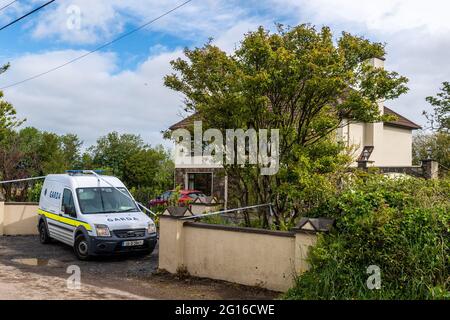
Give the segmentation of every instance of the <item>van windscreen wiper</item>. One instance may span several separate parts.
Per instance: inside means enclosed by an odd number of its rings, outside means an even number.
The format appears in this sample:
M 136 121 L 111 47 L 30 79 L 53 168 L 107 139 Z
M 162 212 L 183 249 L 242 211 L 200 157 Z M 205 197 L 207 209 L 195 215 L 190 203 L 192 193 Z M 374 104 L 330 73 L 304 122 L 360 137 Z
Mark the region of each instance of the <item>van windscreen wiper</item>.
M 131 208 L 129 209 L 128 209 L 120 211 L 116 211 L 113 213 L 120 213 L 133 212 L 137 212 L 136 208 Z

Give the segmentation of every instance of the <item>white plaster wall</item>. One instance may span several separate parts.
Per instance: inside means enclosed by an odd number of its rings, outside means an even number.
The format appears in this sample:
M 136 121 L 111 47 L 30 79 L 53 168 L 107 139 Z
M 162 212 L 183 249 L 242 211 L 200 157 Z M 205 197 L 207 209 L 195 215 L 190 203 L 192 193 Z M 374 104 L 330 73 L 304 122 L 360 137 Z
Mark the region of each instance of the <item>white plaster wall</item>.
M 362 151 L 364 146 L 365 128 L 365 124 L 361 123 L 351 123 L 346 127 L 347 129 L 347 142 L 349 146 L 353 146 L 354 147 L 353 152 L 353 156 L 355 160 L 358 158 Z M 354 164 L 356 167 L 356 162 Z
M 407 129 L 384 125 L 383 134 L 383 141 L 379 161 L 374 165 L 381 166 L 412 166 L 412 131 Z

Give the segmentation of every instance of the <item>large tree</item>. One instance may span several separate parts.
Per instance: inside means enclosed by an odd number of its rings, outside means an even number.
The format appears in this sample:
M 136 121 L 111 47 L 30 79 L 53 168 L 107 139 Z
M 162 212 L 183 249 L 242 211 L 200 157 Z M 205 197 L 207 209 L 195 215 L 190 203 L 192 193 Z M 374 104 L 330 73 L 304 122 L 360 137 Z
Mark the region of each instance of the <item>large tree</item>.
M 173 180 L 174 166 L 169 154 L 162 146 L 157 146 L 154 148 L 149 147 L 132 155 L 125 161 L 124 168 L 124 176 L 123 178 L 129 188 L 132 188 L 133 195 L 140 201 L 147 203 L 149 199 L 150 199 L 173 187 Z
M 444 82 L 440 92 L 435 96 L 430 96 L 425 99 L 433 107 L 433 111 L 431 113 L 424 111 L 424 114 L 428 121 L 428 128 L 432 131 L 418 134 L 414 137 L 413 146 L 413 154 L 415 162 L 418 163 L 419 161 L 430 157 L 439 162 L 441 175 L 446 175 L 450 174 L 450 82 Z
M 233 180 L 240 206 L 252 202 L 271 202 L 277 205 L 276 226 L 291 224 L 301 213 L 307 199 L 298 199 L 299 195 L 317 197 L 320 186 L 317 181 L 323 174 L 332 172 L 341 161 L 339 148 L 330 137 L 342 124 L 344 119 L 351 121 L 376 122 L 385 119 L 379 112 L 378 101 L 393 99 L 406 92 L 407 79 L 394 72 L 376 68 L 368 62 L 373 58 L 383 57 L 386 53 L 383 45 L 345 32 L 335 41 L 330 29 L 325 27 L 319 30 L 309 24 L 286 28 L 280 25 L 274 34 L 261 27 L 257 31 L 246 34 L 238 49 L 231 54 L 227 54 L 210 42 L 200 48 L 185 51 L 186 61 L 180 58 L 171 62 L 175 72 L 165 77 L 165 85 L 184 94 L 186 111 L 196 112 L 203 123 L 204 129 L 213 128 L 224 130 L 229 128 L 280 129 L 280 172 L 274 176 L 261 176 L 259 167 L 226 166 L 226 170 Z M 312 185 L 313 192 L 304 192 Z M 311 179 L 316 174 L 318 179 Z
M 428 113 L 424 111 L 424 115 L 428 118 L 429 125 L 432 130 L 440 132 L 444 132 L 450 134 L 450 82 L 444 82 L 440 92 L 435 96 L 430 96 L 426 98 L 427 102 L 428 102 L 432 105 L 434 109 L 432 113 Z
M 157 146 L 153 148 L 145 143 L 140 136 L 131 134 L 120 134 L 116 132 L 112 132 L 98 139 L 96 145 L 89 148 L 88 153 L 83 156 L 83 160 L 86 170 L 89 166 L 92 168 L 100 168 L 120 178 L 127 186 L 132 189 L 133 194 L 141 201 L 146 202 L 152 197 L 172 186 L 173 182 L 173 163 L 170 158 L 168 152 L 161 146 Z
M 104 136 L 99 138 L 96 144 L 88 149 L 93 162 L 96 166 L 110 170 L 113 175 L 123 178 L 123 171 L 126 160 L 131 156 L 145 149 L 146 145 L 140 136 L 131 134 L 120 134 L 117 132 L 112 132 Z
M 450 174 L 450 134 L 443 132 L 436 132 L 432 133 L 421 133 L 414 136 L 413 143 L 413 159 L 414 163 L 419 164 L 422 160 L 430 158 L 440 163 L 440 175 L 443 176 Z
M 132 155 L 125 161 L 124 170 L 124 179 L 128 182 L 128 186 L 137 188 L 153 186 L 160 192 L 166 191 L 166 188 L 173 185 L 173 163 L 170 159 L 169 153 L 161 146 L 158 146 L 154 148 L 148 148 Z
M 6 180 L 10 180 L 40 176 L 56 173 L 62 173 L 66 170 L 76 168 L 80 165 L 78 156 L 80 153 L 81 144 L 75 135 L 69 135 L 59 136 L 53 133 L 39 131 L 38 129 L 32 127 L 28 127 L 20 130 L 8 130 L 0 144 L 0 176 Z M 26 201 L 28 197 L 29 187 L 35 183 L 31 182 L 24 182 L 19 184 L 9 184 L 3 186 L 7 200 Z

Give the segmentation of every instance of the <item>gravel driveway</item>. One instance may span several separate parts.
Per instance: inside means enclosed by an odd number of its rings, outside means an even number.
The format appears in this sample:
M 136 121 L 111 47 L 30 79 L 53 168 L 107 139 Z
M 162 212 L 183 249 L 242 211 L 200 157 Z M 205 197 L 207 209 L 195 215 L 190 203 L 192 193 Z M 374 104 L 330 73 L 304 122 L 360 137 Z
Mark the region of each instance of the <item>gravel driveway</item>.
M 76 260 L 71 247 L 55 242 L 48 245 L 40 245 L 38 237 L 33 236 L 25 237 L 0 237 L 0 299 L 271 299 L 276 298 L 278 294 L 270 291 L 223 282 L 196 278 L 179 279 L 173 275 L 157 272 L 158 258 L 158 249 L 151 256 L 130 256 L 99 258 L 92 261 L 84 262 Z M 81 289 L 67 289 L 67 280 L 70 276 L 66 269 L 70 266 L 79 266 L 81 273 Z

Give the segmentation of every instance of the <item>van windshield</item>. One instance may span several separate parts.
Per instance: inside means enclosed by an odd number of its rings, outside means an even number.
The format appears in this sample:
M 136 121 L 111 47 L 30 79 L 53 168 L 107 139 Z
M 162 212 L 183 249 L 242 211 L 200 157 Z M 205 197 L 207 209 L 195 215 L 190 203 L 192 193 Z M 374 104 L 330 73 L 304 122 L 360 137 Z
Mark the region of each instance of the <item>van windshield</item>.
M 121 193 L 129 194 L 126 188 L 118 188 L 117 189 L 110 187 L 98 187 L 94 188 L 79 188 L 76 190 L 81 212 L 84 214 L 95 214 L 114 213 L 133 212 L 137 212 L 138 210 L 135 203 L 128 197 Z

